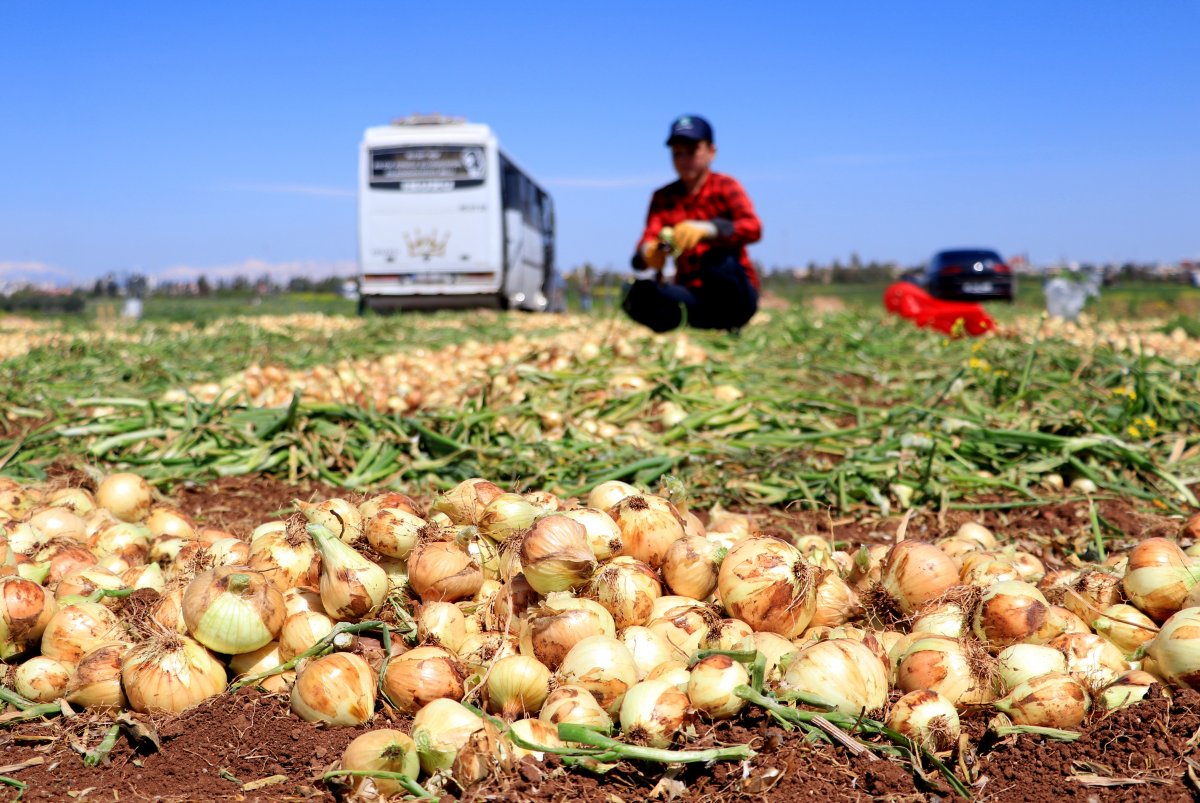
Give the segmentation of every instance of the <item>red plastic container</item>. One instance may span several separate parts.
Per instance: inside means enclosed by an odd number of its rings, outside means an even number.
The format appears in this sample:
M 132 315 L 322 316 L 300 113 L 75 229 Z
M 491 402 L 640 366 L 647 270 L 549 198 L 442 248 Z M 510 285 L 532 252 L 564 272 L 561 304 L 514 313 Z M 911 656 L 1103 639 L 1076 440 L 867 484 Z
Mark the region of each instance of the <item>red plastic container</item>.
M 978 303 L 946 301 L 934 298 L 921 288 L 909 282 L 896 282 L 887 288 L 884 294 L 884 306 L 890 311 L 912 321 L 920 327 L 934 329 L 955 337 L 963 333 L 978 337 L 996 327 L 993 320 Z

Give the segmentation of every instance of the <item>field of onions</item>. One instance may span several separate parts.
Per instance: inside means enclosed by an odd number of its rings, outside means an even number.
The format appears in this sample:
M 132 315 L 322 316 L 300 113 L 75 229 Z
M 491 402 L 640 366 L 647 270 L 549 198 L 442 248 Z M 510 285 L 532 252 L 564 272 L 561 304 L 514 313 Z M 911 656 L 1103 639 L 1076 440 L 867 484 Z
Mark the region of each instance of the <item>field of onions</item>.
M 1012 323 L 984 341 L 949 340 L 876 315 L 773 310 L 736 338 L 697 332 L 653 338 L 615 319 L 500 315 L 351 320 L 315 316 L 55 333 L 0 363 L 0 799 L 371 800 L 423 798 L 604 801 L 789 799 L 1190 800 L 1199 792 L 1200 674 L 1200 443 L 1197 377 L 1178 334 L 1152 350 L 1044 322 Z

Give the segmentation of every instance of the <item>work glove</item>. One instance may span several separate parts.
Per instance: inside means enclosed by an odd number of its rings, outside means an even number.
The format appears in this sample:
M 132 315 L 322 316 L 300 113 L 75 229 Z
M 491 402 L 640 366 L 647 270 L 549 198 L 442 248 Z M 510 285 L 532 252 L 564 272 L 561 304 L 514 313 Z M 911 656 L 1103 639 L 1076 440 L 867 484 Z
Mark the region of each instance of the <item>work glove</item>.
M 707 221 L 686 220 L 674 226 L 674 244 L 677 253 L 684 253 L 690 250 L 703 240 L 716 237 L 718 233 L 716 225 Z
M 661 241 L 651 241 L 643 244 L 642 249 L 642 254 L 648 268 L 660 270 L 665 266 L 668 251 L 662 247 Z

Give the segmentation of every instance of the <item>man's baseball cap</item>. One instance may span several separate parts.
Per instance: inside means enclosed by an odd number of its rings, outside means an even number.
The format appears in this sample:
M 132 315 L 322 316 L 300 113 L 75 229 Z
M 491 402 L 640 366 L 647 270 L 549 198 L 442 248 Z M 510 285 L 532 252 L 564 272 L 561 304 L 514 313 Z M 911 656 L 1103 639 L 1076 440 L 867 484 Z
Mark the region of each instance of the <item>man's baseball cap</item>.
M 712 128 L 708 121 L 702 117 L 694 115 L 683 115 L 676 119 L 672 124 L 666 145 L 670 145 L 676 140 L 706 141 L 710 142 L 714 141 Z

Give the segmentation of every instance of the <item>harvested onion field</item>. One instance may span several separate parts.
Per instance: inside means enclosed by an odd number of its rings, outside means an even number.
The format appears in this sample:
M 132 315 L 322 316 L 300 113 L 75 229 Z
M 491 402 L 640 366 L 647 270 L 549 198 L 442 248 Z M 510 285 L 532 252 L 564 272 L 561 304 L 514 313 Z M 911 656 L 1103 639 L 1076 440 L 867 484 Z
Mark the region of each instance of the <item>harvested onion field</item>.
M 1198 342 L 1156 318 L 1065 324 L 1009 314 L 988 338 L 950 340 L 873 311 L 829 311 L 777 303 L 735 338 L 696 331 L 654 337 L 612 316 L 440 315 L 361 319 L 317 314 L 85 329 L 0 317 L 0 672 L 0 798 L 40 800 L 364 800 L 428 796 L 470 800 L 788 800 L 818 794 L 834 800 L 1193 800 L 1200 790 L 1200 536 L 1200 378 Z

